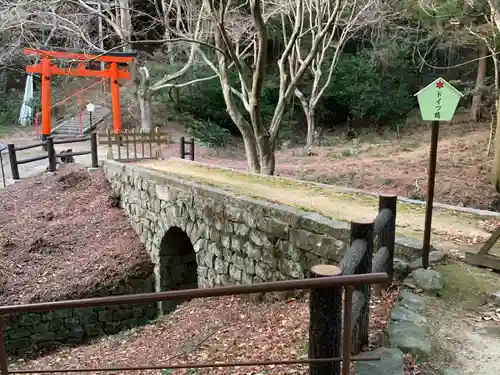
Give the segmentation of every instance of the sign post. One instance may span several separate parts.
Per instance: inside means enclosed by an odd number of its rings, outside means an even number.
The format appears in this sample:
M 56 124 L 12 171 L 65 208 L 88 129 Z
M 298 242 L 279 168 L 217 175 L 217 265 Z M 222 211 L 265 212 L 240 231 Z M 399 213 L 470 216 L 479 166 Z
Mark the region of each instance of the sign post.
M 423 267 L 427 270 L 429 263 L 430 244 L 432 221 L 432 215 L 434 194 L 439 128 L 439 121 L 451 121 L 459 101 L 463 95 L 456 89 L 442 78 L 438 78 L 417 93 L 416 93 L 423 122 L 424 121 L 432 121 L 431 141 L 429 162 L 428 175 L 428 188 L 427 195 L 422 258 Z
M 89 114 L 89 127 L 91 130 L 93 129 L 92 116 L 95 109 L 95 105 L 92 103 L 88 103 L 86 106 L 86 108 Z

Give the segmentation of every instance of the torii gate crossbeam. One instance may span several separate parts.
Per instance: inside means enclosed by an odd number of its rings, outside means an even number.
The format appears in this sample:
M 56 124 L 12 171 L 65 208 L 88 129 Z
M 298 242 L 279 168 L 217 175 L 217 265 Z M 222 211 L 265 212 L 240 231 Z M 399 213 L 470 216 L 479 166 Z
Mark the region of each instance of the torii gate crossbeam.
M 127 53 L 118 52 L 108 53 L 61 50 L 55 48 L 49 49 L 24 48 L 25 55 L 40 56 L 42 62 L 26 67 L 27 72 L 32 73 L 40 74 L 42 82 L 41 84 L 42 96 L 41 110 L 42 116 L 42 140 L 51 135 L 51 76 L 58 75 L 85 77 L 101 77 L 110 79 L 113 120 L 113 128 L 115 133 L 119 132 L 122 128 L 120 112 L 120 100 L 119 79 L 131 80 L 131 75 L 127 67 L 119 67 L 119 64 L 131 64 L 137 54 L 135 52 Z M 52 64 L 51 59 L 58 59 L 74 61 L 78 65 L 73 68 L 60 68 Z M 108 65 L 104 70 L 95 70 L 86 68 L 86 64 L 93 61 L 98 62 L 102 62 Z

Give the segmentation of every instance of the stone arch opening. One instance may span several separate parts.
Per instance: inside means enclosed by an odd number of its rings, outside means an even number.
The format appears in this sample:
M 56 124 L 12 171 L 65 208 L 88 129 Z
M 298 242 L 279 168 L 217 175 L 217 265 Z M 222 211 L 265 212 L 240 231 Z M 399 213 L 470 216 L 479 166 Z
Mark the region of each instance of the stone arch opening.
M 169 228 L 163 237 L 160 244 L 159 258 L 160 274 L 160 291 L 198 288 L 198 278 L 196 256 L 192 243 L 187 234 L 180 227 L 174 226 Z M 187 300 L 184 299 L 180 300 L 162 301 L 160 307 L 162 312 L 167 313 L 172 311 L 180 304 Z

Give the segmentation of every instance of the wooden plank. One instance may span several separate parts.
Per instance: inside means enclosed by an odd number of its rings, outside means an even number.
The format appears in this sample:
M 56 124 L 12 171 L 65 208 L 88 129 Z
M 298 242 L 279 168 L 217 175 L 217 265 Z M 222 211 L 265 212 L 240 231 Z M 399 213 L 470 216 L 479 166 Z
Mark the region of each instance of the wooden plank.
M 149 156 L 152 157 L 153 157 L 152 144 L 154 141 L 155 135 L 154 137 L 154 132 L 152 129 L 149 133 L 149 137 L 148 141 L 149 145 Z
M 161 148 L 162 143 L 160 135 L 159 129 L 157 126 L 156 130 L 156 134 L 155 132 L 156 137 L 157 147 L 157 151 L 155 156 L 159 159 L 163 159 Z
M 483 255 L 488 253 L 492 247 L 493 247 L 500 237 L 500 227 L 498 227 L 493 233 L 489 239 L 485 242 L 479 251 L 478 254 Z
M 465 258 L 465 262 L 472 265 L 484 267 L 496 270 L 496 271 L 500 271 L 500 258 L 493 255 L 487 254 L 479 254 L 471 253 L 467 252 Z
M 141 154 L 144 158 L 145 154 L 145 142 L 144 133 L 141 129 L 140 136 L 141 150 Z
M 135 137 L 139 139 L 143 138 L 148 139 L 151 137 L 153 137 L 155 141 L 155 144 L 158 138 L 162 141 L 169 141 L 170 137 L 168 133 L 142 132 L 137 132 L 136 130 L 134 134 L 134 129 L 133 129 L 129 131 L 128 132 L 129 138 Z M 124 136 L 124 133 L 120 133 L 120 135 Z
M 115 145 L 119 144 L 120 142 L 123 146 L 125 143 L 123 139 L 121 142 L 118 140 L 106 140 L 106 142 L 108 146 Z M 103 140 L 105 139 L 100 139 Z M 101 143 L 100 141 L 99 143 Z
M 137 136 L 136 129 L 132 129 L 133 138 L 133 142 L 134 158 L 137 159 Z
M 126 149 L 126 159 L 130 159 L 129 150 L 129 134 L 127 128 L 124 132 L 124 145 Z
M 108 147 L 112 148 L 116 145 L 118 154 L 116 158 L 113 156 L 114 160 L 127 161 L 150 159 L 158 159 L 162 157 L 160 144 L 170 145 L 170 138 L 169 133 L 159 131 L 159 128 L 149 131 L 144 131 L 141 129 L 132 128 L 116 133 L 108 129 L 107 133 L 98 133 L 98 139 L 101 143 L 105 140 L 107 141 Z M 125 148 L 123 156 L 120 145 Z M 158 147 L 158 150 L 153 150 L 153 147 Z M 140 146 L 141 150 L 137 150 Z M 149 155 L 145 154 L 149 151 Z M 130 146 L 134 149 L 129 149 Z M 142 150 L 141 154 L 138 153 Z

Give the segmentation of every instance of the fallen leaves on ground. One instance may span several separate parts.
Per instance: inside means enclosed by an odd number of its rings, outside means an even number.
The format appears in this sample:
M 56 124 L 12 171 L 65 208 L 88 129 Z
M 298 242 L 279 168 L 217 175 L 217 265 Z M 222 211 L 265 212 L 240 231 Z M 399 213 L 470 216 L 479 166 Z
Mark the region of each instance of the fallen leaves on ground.
M 201 299 L 193 300 L 182 305 L 174 312 L 150 325 L 100 339 L 88 345 L 71 348 L 64 348 L 55 353 L 27 362 L 19 361 L 13 364 L 11 368 L 20 369 L 105 367 L 165 365 L 164 371 L 170 365 L 200 362 L 242 362 L 307 358 L 307 345 L 309 314 L 307 298 L 303 299 L 274 302 L 253 303 L 248 298 L 232 296 L 228 297 Z M 308 374 L 307 365 L 281 365 L 205 368 L 200 370 L 200 374 L 220 375 L 225 374 L 241 375 L 260 374 Z M 386 326 L 396 291 L 394 290 L 383 297 L 373 299 L 371 303 L 370 328 L 371 348 L 376 347 L 376 333 Z M 177 375 L 199 373 L 184 369 L 173 369 L 170 373 Z M 134 373 L 160 375 L 160 369 L 154 370 L 141 370 Z M 106 372 L 115 375 L 130 373 L 118 370 Z
M 111 189 L 102 171 L 90 172 L 80 166 L 63 167 L 55 174 L 48 174 L 24 180 L 0 191 L 0 272 L 8 270 L 9 276 L 0 279 L 0 304 L 9 304 L 48 301 L 84 297 L 98 289 L 102 290 L 127 276 L 145 276 L 151 273 L 152 264 L 146 251 L 121 210 L 110 206 L 108 199 Z

